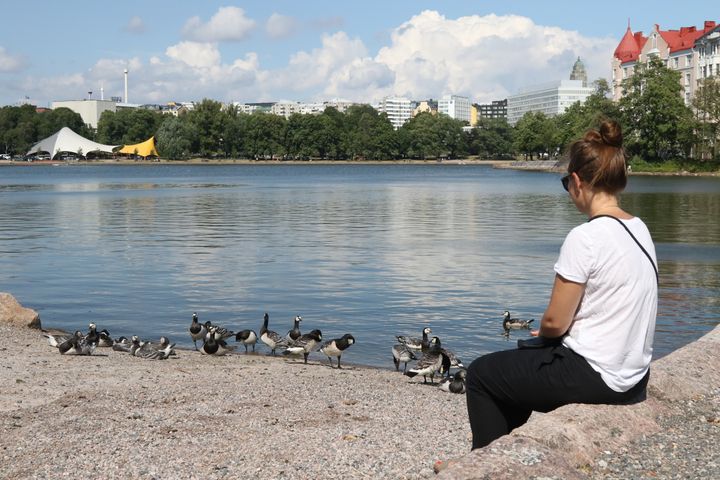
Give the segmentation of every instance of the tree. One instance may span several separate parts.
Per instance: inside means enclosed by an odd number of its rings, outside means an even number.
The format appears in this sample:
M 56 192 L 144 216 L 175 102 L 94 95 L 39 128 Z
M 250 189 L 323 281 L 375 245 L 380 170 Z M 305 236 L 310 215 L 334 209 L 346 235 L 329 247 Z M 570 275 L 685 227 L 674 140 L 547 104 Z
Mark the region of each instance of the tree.
M 541 112 L 526 112 L 515 126 L 514 137 L 514 146 L 517 151 L 526 155 L 531 159 L 537 154 L 539 159 L 544 155 L 552 155 L 558 150 L 557 131 L 556 122 Z
M 137 143 L 144 141 L 156 134 L 157 130 L 164 120 L 163 115 L 152 110 L 132 108 L 133 109 L 124 108 L 113 112 L 108 110 L 103 112 L 98 122 L 97 135 L 99 143 L 125 145 Z
M 225 122 L 223 128 L 221 148 L 225 157 L 232 157 L 236 158 L 246 155 L 245 137 L 247 127 L 248 115 L 241 112 L 235 107 L 228 107 L 225 112 Z
M 631 154 L 638 155 L 648 161 L 660 161 L 675 157 L 687 158 L 690 154 L 693 141 L 694 119 L 691 111 L 684 103 L 680 81 L 680 73 L 667 68 L 659 58 L 652 56 L 647 64 L 641 63 L 636 66 L 633 75 L 623 81 L 623 97 L 619 103 L 623 123 L 626 147 Z
M 5 152 L 17 154 L 25 154 L 40 137 L 38 135 L 38 115 L 33 106 L 29 105 L 25 105 L 18 107 L 3 107 L 0 111 L 0 134 Z
M 247 118 L 246 129 L 246 153 L 252 158 L 273 158 L 274 156 L 284 154 L 284 150 L 287 119 L 281 116 L 259 112 L 255 112 Z
M 482 158 L 489 159 L 503 159 L 512 158 L 514 149 L 513 146 L 513 130 L 505 118 L 480 118 L 476 126 L 467 135 L 467 142 L 470 153 L 477 155 Z
M 396 134 L 390 122 L 385 114 L 381 114 L 369 105 L 356 105 L 349 107 L 345 115 L 346 124 L 344 149 L 350 159 L 366 159 L 381 160 L 395 158 L 400 154 Z
M 157 133 L 157 145 L 158 153 L 163 157 L 170 159 L 186 159 L 190 157 L 192 153 L 192 145 L 195 141 L 194 137 L 196 134 L 190 123 L 185 120 L 185 116 L 181 117 L 170 116 L 164 120 Z
M 200 102 L 195 104 L 194 108 L 186 116 L 188 121 L 196 133 L 192 146 L 192 150 L 202 156 L 207 157 L 212 157 L 218 155 L 221 151 L 220 145 L 228 115 L 223 112 L 223 107 L 220 102 L 208 99 L 204 99 Z
M 420 159 L 433 158 L 456 158 L 467 154 L 467 138 L 463 131 L 464 122 L 453 119 L 444 114 L 436 115 L 426 112 L 417 115 L 404 124 L 399 131 L 398 142 L 402 147 L 402 153 L 407 157 Z
M 285 139 L 285 150 L 291 159 L 308 159 L 311 157 L 319 155 L 319 143 L 318 132 L 319 122 L 317 122 L 318 116 L 293 113 L 287 121 Z
M 340 112 L 334 107 L 326 107 L 321 116 L 321 122 L 323 130 L 321 137 L 323 152 L 321 152 L 321 156 L 333 159 L 343 159 L 347 158 L 347 153 L 343 145 L 343 140 L 347 128 L 346 121 L 346 115 Z
M 692 104 L 696 111 L 697 119 L 699 120 L 697 140 L 697 156 L 701 159 L 709 157 L 709 158 L 716 159 L 720 153 L 717 148 L 720 134 L 720 77 L 716 76 L 712 76 L 702 80 L 700 86 L 696 92 Z

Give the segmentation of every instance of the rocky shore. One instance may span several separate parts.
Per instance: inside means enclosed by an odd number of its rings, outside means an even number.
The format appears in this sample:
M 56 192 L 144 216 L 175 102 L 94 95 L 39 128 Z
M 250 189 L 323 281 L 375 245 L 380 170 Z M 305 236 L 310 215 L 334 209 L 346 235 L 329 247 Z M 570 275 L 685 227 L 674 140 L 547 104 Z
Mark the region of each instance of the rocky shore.
M 198 478 L 206 479 L 237 478 L 377 478 L 410 479 L 435 477 L 434 468 L 441 471 L 437 478 L 544 478 L 548 479 L 715 478 L 720 464 L 720 371 L 717 367 L 720 349 L 720 326 L 699 340 L 654 363 L 647 401 L 630 406 L 599 406 L 569 405 L 548 414 L 535 414 L 528 424 L 481 450 L 469 453 L 470 435 L 464 396 L 446 393 L 392 371 L 347 364 L 340 371 L 327 363 L 268 356 L 260 345 L 257 353 L 210 357 L 186 349 L 165 361 L 146 360 L 99 347 L 93 356 L 64 356 L 48 345 L 40 330 L 21 325 L 37 321 L 25 310 L 15 310 L 24 316 L 20 324 L 0 323 L 0 478 L 128 478 L 151 479 Z
M 717 367 L 720 360 L 720 325 L 698 340 L 652 363 L 646 400 L 630 405 L 568 405 L 546 414 L 534 414 L 528 423 L 484 448 L 445 463 L 440 479 L 513 479 L 522 478 L 547 479 L 718 479 L 720 470 L 720 372 Z

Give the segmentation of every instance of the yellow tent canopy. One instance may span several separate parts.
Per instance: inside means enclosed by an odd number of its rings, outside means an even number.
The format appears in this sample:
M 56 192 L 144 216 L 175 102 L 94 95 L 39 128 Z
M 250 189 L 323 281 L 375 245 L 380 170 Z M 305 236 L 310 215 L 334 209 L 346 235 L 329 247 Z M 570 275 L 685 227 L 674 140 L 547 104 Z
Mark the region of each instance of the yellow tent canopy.
M 144 158 L 150 156 L 159 156 L 155 146 L 154 136 L 143 142 L 132 145 L 126 145 L 116 153 L 119 153 L 132 155 L 136 155 L 140 156 Z

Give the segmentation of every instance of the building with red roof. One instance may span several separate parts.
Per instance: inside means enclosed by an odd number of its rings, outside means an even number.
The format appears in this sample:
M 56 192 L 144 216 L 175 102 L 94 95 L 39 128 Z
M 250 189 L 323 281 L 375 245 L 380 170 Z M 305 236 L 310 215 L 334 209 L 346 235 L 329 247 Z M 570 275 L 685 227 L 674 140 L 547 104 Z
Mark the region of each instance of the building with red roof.
M 678 30 L 661 30 L 660 26 L 656 24 L 646 38 L 641 31 L 633 33 L 629 25 L 623 37 L 614 52 L 612 63 L 612 72 L 613 98 L 618 101 L 623 95 L 622 81 L 633 74 L 635 65 L 647 62 L 650 57 L 656 56 L 665 62 L 668 67 L 681 73 L 681 83 L 685 100 L 689 104 L 699 80 L 703 78 L 702 71 L 698 68 L 701 56 L 696 45 L 699 40 L 707 37 L 713 32 L 717 33 L 718 27 L 715 21 L 705 21 L 702 29 L 694 26 L 682 27 Z

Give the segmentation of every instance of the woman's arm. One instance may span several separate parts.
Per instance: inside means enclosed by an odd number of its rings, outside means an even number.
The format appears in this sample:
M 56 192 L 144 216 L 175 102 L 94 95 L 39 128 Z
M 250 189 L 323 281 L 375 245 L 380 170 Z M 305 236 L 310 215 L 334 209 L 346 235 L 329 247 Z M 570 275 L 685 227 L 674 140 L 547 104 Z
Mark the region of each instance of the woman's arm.
M 561 336 L 567 332 L 573 320 L 585 290 L 585 284 L 581 284 L 567 280 L 560 275 L 556 274 L 550 301 L 541 321 L 540 330 L 539 334 L 544 337 L 553 338 Z

